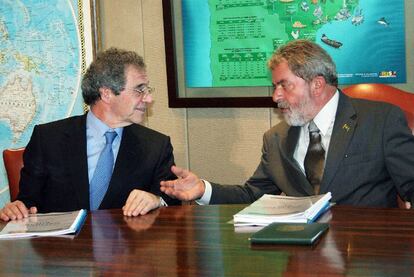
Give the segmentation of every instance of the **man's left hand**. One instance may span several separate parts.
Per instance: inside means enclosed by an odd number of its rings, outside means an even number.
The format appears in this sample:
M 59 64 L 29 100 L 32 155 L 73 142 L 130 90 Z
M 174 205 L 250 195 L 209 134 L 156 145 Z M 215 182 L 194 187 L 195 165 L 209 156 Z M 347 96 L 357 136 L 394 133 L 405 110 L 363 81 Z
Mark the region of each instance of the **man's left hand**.
M 148 192 L 136 189 L 130 193 L 126 202 L 122 209 L 125 216 L 134 216 L 143 215 L 154 209 L 158 208 L 161 204 L 160 197 Z

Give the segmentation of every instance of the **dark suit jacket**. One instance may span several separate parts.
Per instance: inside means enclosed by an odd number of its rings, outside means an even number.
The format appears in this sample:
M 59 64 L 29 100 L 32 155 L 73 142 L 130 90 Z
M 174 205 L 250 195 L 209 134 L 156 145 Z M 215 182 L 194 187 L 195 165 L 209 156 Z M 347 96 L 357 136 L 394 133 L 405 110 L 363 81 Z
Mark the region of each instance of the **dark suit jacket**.
M 397 191 L 404 198 L 410 200 L 414 189 L 414 137 L 409 129 L 404 115 L 400 109 L 389 104 L 349 98 L 340 92 L 339 102 L 321 185 L 320 193 L 332 192 L 332 201 L 341 204 L 360 206 L 397 207 Z M 210 203 L 249 203 L 254 201 L 265 193 L 272 194 L 279 194 L 283 192 L 290 196 L 303 196 L 312 195 L 313 189 L 293 157 L 294 151 L 299 137 L 300 127 L 291 127 L 283 122 L 265 132 L 261 161 L 253 176 L 248 180 L 244 186 L 226 186 L 214 184 Z
M 82 115 L 41 125 L 35 126 L 32 136 L 24 152 L 24 166 L 21 172 L 20 189 L 18 199 L 24 202 L 27 207 L 36 206 L 40 212 L 67 211 L 81 209 L 89 209 L 89 187 L 87 157 L 86 130 L 86 115 Z M 129 194 L 134 189 L 144 190 L 160 196 L 170 205 L 179 204 L 179 201 L 172 199 L 160 191 L 160 181 L 173 179 L 177 177 L 171 173 L 170 168 L 174 163 L 173 150 L 169 137 L 140 125 L 134 124 L 124 128 L 121 143 L 115 164 L 113 174 L 106 194 L 99 209 L 120 208 L 124 205 Z

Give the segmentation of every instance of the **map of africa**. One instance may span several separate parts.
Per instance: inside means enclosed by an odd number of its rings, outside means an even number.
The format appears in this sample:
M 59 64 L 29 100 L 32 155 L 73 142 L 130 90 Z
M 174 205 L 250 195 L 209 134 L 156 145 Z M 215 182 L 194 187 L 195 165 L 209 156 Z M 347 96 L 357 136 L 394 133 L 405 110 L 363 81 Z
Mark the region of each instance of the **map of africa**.
M 0 145 L 0 149 L 22 147 L 26 145 L 31 135 L 34 125 L 67 117 L 73 114 L 82 114 L 83 108 L 79 87 L 82 68 L 81 42 L 79 32 L 79 17 L 78 0 L 20 0 L 16 1 L 0 0 Z M 0 192 L 0 206 L 9 199 L 6 177 L 3 166 L 1 164 Z
M 380 0 L 182 0 L 182 19 L 185 72 L 186 86 L 190 88 L 246 86 L 271 86 L 270 76 L 266 63 L 276 48 L 292 40 L 307 39 L 316 42 L 332 56 L 336 64 L 340 84 L 361 83 L 401 83 L 406 82 L 404 12 L 404 0 L 388 0 L 386 6 Z

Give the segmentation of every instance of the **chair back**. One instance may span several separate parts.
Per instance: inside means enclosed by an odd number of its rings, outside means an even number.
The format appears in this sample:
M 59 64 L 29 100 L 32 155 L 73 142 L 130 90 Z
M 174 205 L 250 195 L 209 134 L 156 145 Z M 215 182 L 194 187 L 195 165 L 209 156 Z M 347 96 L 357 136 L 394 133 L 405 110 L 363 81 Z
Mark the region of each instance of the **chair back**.
M 20 172 L 23 166 L 23 155 L 25 148 L 11 149 L 5 149 L 3 152 L 3 159 L 8 179 L 9 184 L 10 200 L 13 201 L 17 198 L 19 191 Z
M 358 84 L 349 86 L 343 89 L 343 92 L 347 95 L 351 97 L 380 101 L 390 103 L 400 107 L 404 112 L 408 122 L 408 124 L 414 135 L 414 93 L 410 93 L 400 89 L 393 87 L 389 85 L 381 84 Z

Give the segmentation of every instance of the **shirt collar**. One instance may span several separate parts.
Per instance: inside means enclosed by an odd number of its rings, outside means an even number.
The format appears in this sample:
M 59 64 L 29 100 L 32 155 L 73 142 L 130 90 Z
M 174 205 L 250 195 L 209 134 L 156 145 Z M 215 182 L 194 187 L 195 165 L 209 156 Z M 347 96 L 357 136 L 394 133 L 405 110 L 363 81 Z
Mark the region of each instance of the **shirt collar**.
M 122 137 L 123 129 L 122 127 L 118 128 L 111 128 L 108 126 L 94 115 L 92 111 L 87 112 L 86 124 L 87 128 L 94 134 L 98 137 L 103 137 L 105 133 L 109 130 L 115 131 L 117 133 L 117 137 L 121 138 Z
M 318 113 L 313 120 L 319 129 L 322 134 L 322 135 L 326 135 L 330 127 L 335 119 L 335 117 L 338 105 L 339 97 L 339 93 L 337 89 L 335 93 L 333 96 Z M 307 127 L 309 123 L 305 126 Z

